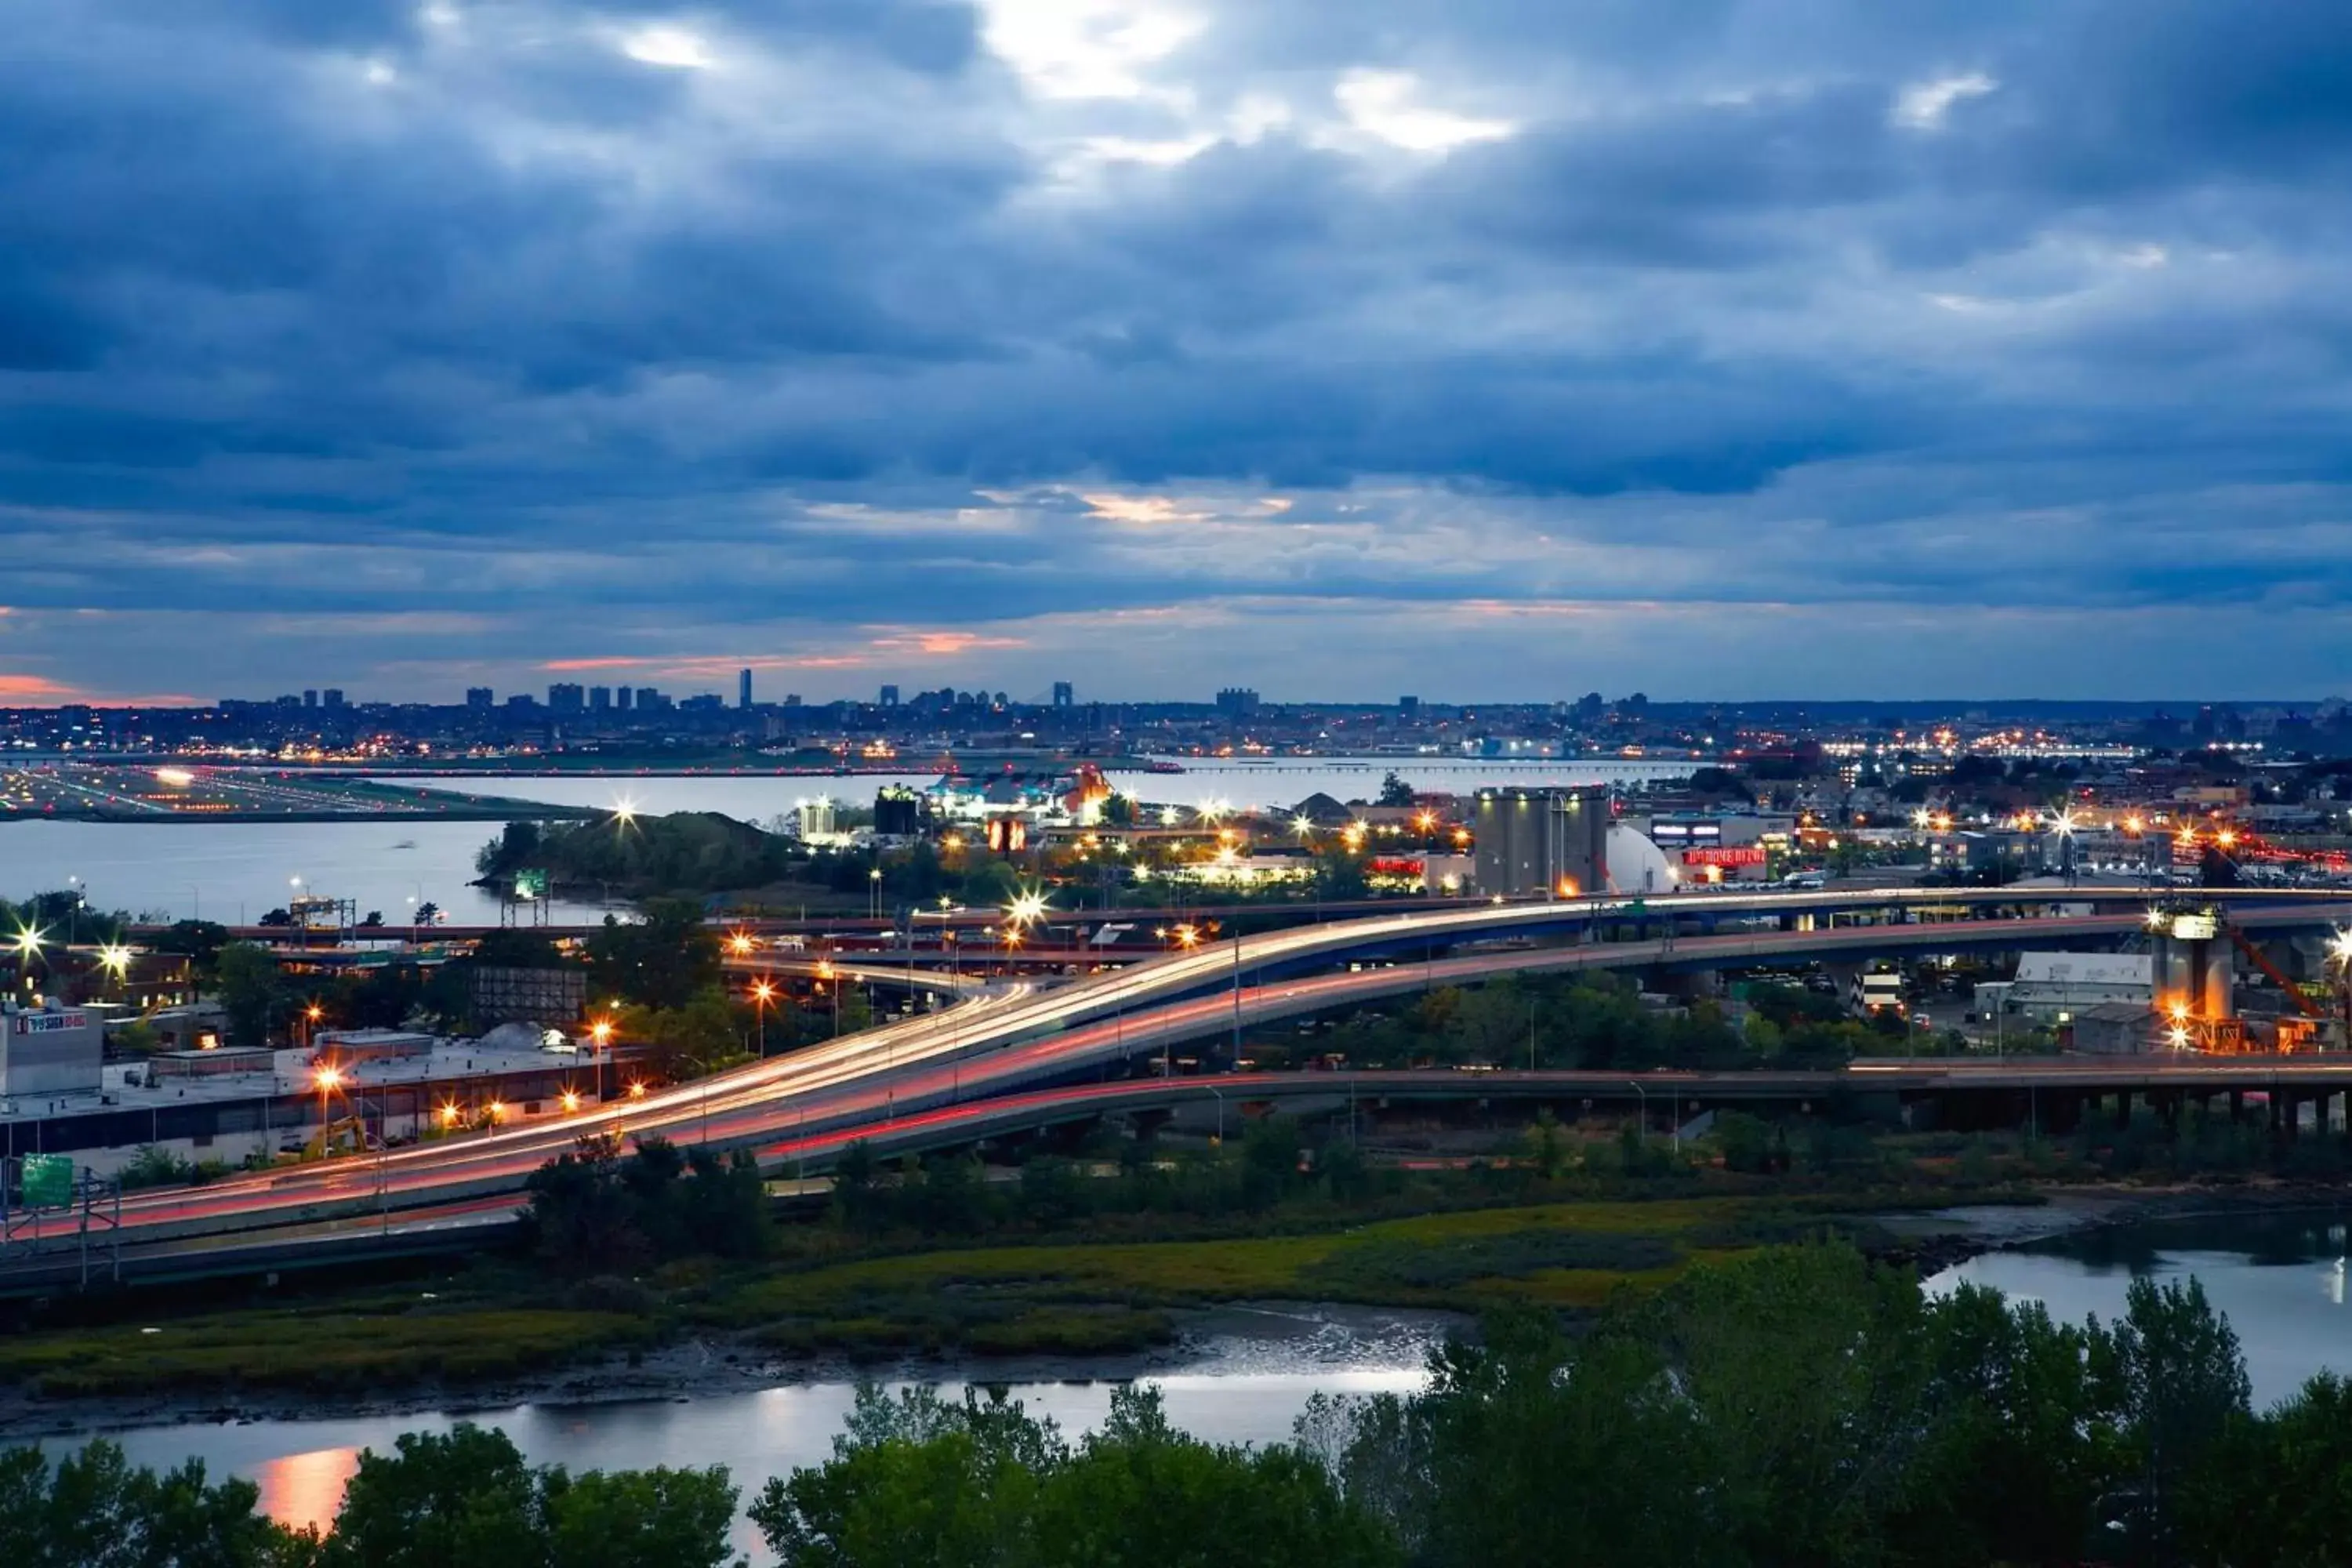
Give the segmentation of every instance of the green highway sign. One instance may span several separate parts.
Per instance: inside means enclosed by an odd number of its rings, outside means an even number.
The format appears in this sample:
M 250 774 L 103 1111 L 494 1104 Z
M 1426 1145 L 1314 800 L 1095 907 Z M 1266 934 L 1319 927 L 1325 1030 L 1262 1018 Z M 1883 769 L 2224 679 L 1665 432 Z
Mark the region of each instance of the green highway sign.
M 61 1154 L 27 1154 L 20 1162 L 20 1186 L 23 1203 L 28 1207 L 58 1207 L 69 1205 L 72 1201 L 75 1169 L 71 1157 Z

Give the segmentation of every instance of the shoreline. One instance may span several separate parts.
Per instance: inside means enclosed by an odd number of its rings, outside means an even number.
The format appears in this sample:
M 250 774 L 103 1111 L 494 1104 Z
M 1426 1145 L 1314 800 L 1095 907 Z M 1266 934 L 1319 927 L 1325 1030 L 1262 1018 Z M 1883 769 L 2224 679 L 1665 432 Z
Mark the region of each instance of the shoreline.
M 839 1354 L 786 1357 L 751 1344 L 749 1334 L 698 1334 L 635 1353 L 605 1353 L 585 1362 L 487 1383 L 373 1390 L 346 1398 L 271 1391 L 54 1399 L 0 1390 L 0 1445 L 110 1435 L 129 1430 L 429 1415 L 466 1418 L 524 1407 L 689 1401 L 819 1384 L 930 1382 L 945 1385 L 1024 1383 L 1120 1383 L 1216 1365 L 1221 1347 L 1253 1342 L 1296 1343 L 1336 1329 L 1345 1340 L 1409 1331 L 1429 1343 L 1475 1322 L 1468 1312 L 1334 1301 L 1246 1300 L 1171 1310 L 1179 1332 L 1169 1344 L 1139 1351 L 1002 1357 L 908 1355 L 867 1360 Z M 2121 1226 L 2345 1208 L 2352 1196 L 2344 1187 L 2299 1184 L 2230 1187 L 2183 1184 L 2159 1188 L 2077 1185 L 2043 1188 L 2032 1203 L 1977 1205 L 1879 1214 L 1874 1218 L 1896 1242 L 1873 1254 L 1879 1261 L 1915 1268 L 1925 1280 L 1976 1258 Z
M 52 1401 L 0 1392 L 0 1449 L 20 1443 L 95 1438 L 133 1430 L 429 1416 L 466 1419 L 531 1406 L 567 1407 L 684 1401 L 750 1394 L 774 1388 L 857 1383 L 933 1383 L 943 1387 L 1003 1384 L 1119 1384 L 1213 1367 L 1227 1358 L 1220 1351 L 1239 1344 L 1302 1344 L 1335 1328 L 1350 1342 L 1403 1335 L 1433 1344 L 1450 1331 L 1473 1326 L 1469 1314 L 1424 1309 L 1371 1307 L 1339 1302 L 1241 1301 L 1171 1311 L 1180 1323 L 1175 1341 L 1149 1350 L 1087 1355 L 1020 1355 L 993 1358 L 912 1355 L 865 1361 L 838 1355 L 790 1358 L 752 1351 L 730 1336 L 703 1335 L 660 1346 L 635 1357 L 614 1356 L 537 1374 L 462 1386 L 374 1392 L 340 1402 L 299 1394 L 171 1394 L 150 1400 L 111 1397 Z

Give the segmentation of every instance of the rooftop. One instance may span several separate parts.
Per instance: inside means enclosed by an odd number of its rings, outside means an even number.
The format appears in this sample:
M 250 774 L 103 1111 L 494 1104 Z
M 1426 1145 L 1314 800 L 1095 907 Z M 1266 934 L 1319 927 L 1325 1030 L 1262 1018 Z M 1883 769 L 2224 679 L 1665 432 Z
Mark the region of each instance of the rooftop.
M 236 1071 L 133 1085 L 126 1080 L 140 1063 L 108 1064 L 102 1070 L 101 1088 L 96 1092 L 18 1097 L 0 1101 L 0 1124 L 34 1122 L 57 1117 L 172 1107 L 194 1102 L 222 1103 L 316 1093 L 310 1049 L 288 1048 L 268 1052 L 267 1070 Z M 576 1062 L 584 1076 L 591 1071 L 591 1058 L 540 1050 L 485 1050 L 472 1041 L 439 1041 L 428 1054 L 342 1064 L 340 1094 L 362 1096 L 380 1087 L 409 1086 L 558 1068 Z

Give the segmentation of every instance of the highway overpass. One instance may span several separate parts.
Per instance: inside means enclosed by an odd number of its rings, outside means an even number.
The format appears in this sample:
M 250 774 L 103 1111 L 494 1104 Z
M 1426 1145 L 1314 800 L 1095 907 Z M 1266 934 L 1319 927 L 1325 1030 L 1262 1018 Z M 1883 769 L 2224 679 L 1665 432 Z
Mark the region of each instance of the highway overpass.
M 391 1215 L 514 1195 L 533 1170 L 587 1133 L 659 1134 L 680 1142 L 775 1151 L 785 1144 L 889 1124 L 909 1111 L 952 1111 L 964 1102 L 1058 1088 L 1103 1074 L 1116 1064 L 1241 1027 L 1435 985 L 1525 971 L 1776 964 L 1899 952 L 2110 939 L 2137 929 L 2137 913 L 1856 925 L 1539 946 L 1527 942 L 1573 933 L 1623 910 L 1621 900 L 1565 900 L 1552 904 L 1468 906 L 1267 931 L 1044 988 L 1012 982 L 958 1005 L 692 1083 L 553 1121 L 183 1189 L 138 1194 L 122 1200 L 125 1232 L 158 1241 L 306 1226 L 374 1213 L 388 1228 Z M 2352 900 L 2265 893 L 2234 900 L 2240 923 L 2256 931 L 2326 925 L 2352 910 Z M 1790 914 L 1794 924 L 1821 910 L 1820 893 L 1801 897 L 1700 895 L 1649 901 L 1644 919 L 1694 913 Z M 47 1220 L 18 1230 L 19 1242 L 60 1239 L 70 1225 Z M 1221 1094 L 1254 1077 L 1199 1080 Z M 1883 908 L 1887 896 L 1873 892 L 1848 907 Z

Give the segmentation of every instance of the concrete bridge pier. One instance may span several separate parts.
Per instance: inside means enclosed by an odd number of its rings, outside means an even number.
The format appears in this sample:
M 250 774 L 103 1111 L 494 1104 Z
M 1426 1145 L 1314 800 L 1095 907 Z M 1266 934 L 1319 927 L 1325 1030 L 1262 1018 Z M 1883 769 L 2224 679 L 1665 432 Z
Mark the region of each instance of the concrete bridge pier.
M 2132 1111 L 2132 1092 L 2128 1089 L 2119 1089 L 2116 1092 L 2113 1123 L 2116 1130 L 2121 1131 L 2129 1128 Z
M 2300 1108 L 2292 1091 L 2274 1089 L 2269 1096 L 2269 1127 L 2273 1137 L 2283 1142 L 2293 1140 L 2297 1134 Z
M 2243 1090 L 2232 1088 L 2228 1093 L 2229 1116 L 2232 1125 L 2243 1121 L 2245 1109 Z

